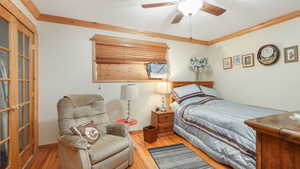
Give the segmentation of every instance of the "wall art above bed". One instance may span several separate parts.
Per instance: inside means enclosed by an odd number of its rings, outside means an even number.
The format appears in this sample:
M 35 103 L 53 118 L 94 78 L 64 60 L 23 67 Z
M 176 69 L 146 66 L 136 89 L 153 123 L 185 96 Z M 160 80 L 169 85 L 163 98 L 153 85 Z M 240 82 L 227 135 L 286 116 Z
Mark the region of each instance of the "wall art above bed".
M 224 70 L 231 69 L 232 69 L 233 65 L 232 64 L 232 57 L 226 57 L 228 58 L 224 58 L 223 61 L 223 68 Z
M 279 59 L 280 55 L 280 51 L 278 47 L 272 44 L 267 44 L 269 45 L 265 45 L 260 48 L 258 52 L 257 57 L 258 61 L 263 65 L 272 65 L 276 63 Z
M 242 63 L 241 55 L 237 55 L 233 56 L 233 65 L 241 65 Z
M 289 63 L 298 62 L 299 59 L 297 58 L 299 57 L 298 54 L 298 46 L 291 46 L 293 47 L 288 47 L 284 49 L 285 61 L 285 63 Z
M 254 67 L 255 65 L 254 57 L 254 53 L 249 53 L 251 54 L 246 54 L 242 56 L 242 62 L 243 68 Z

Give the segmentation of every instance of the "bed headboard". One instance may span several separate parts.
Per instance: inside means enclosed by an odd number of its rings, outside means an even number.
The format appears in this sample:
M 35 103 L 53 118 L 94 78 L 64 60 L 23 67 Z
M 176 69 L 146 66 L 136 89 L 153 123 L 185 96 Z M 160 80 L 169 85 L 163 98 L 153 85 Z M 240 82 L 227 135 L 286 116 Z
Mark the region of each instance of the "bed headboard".
M 194 84 L 201 85 L 209 88 L 213 88 L 214 82 L 212 81 L 173 81 L 175 82 L 170 82 L 170 86 L 172 90 L 172 88 L 180 87 L 185 85 Z M 175 99 L 171 96 L 173 95 L 170 95 L 169 100 L 171 104 L 174 100 Z

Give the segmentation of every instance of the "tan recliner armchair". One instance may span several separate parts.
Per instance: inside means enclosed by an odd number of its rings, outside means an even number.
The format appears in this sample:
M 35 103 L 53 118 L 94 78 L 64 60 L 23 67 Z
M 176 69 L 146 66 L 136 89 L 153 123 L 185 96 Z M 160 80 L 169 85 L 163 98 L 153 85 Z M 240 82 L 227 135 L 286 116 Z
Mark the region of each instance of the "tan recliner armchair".
M 133 161 L 133 148 L 131 139 L 128 133 L 127 126 L 120 124 L 110 124 L 109 118 L 107 114 L 104 110 L 104 100 L 102 96 L 96 95 L 70 95 L 63 98 L 58 102 L 59 134 L 59 149 L 60 169 L 124 169 L 132 165 Z M 95 144 L 91 145 L 84 139 L 73 134 L 70 129 L 71 126 L 76 126 L 81 122 L 86 121 L 90 121 L 93 120 L 101 134 L 100 138 Z

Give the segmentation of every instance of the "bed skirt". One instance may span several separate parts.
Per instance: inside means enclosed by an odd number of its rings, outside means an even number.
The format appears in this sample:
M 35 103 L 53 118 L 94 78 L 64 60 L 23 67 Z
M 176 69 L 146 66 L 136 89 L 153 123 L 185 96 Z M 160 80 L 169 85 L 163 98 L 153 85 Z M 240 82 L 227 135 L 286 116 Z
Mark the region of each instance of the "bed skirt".
M 227 145 L 221 141 L 211 136 L 192 126 L 187 126 L 189 125 L 181 124 L 184 126 L 177 125 L 175 122 L 174 127 L 174 132 L 176 133 L 190 142 L 191 144 L 200 149 L 213 159 L 221 163 L 232 167 L 235 169 L 255 169 L 256 167 L 256 161 L 252 158 L 243 154 L 239 151 Z

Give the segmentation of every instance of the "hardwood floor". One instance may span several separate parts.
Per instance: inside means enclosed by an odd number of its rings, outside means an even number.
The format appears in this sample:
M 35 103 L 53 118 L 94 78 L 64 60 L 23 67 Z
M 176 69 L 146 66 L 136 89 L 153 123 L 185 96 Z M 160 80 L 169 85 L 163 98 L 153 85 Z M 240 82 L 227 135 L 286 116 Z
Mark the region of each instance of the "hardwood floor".
M 204 153 L 180 137 L 176 135 L 172 135 L 161 137 L 154 143 L 150 144 L 143 141 L 143 135 L 141 131 L 136 133 L 132 133 L 131 135 L 133 139 L 135 148 L 134 155 L 134 164 L 128 169 L 160 169 L 156 165 L 150 154 L 147 149 L 149 148 L 181 143 L 185 144 L 188 147 L 213 167 L 216 169 L 231 169 L 228 167 L 218 163 L 209 157 Z M 59 169 L 59 164 L 57 148 L 56 146 L 50 146 L 48 147 L 41 147 L 39 152 L 28 166 L 26 169 Z

